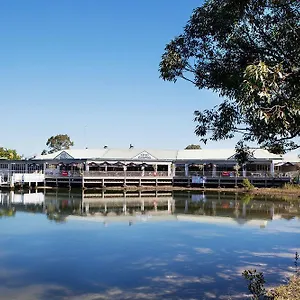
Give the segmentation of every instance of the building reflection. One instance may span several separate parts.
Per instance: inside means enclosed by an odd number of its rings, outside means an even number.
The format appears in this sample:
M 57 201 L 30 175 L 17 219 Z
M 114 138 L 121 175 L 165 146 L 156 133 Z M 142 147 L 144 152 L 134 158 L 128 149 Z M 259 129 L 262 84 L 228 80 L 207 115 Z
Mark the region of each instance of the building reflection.
M 60 222 L 70 219 L 99 221 L 106 225 L 112 222 L 127 222 L 130 227 L 136 222 L 155 221 L 165 221 L 172 220 L 192 222 L 235 224 L 244 225 L 244 224 L 262 227 L 266 226 L 268 222 L 277 219 L 291 219 L 300 217 L 300 202 L 255 198 L 250 195 L 226 194 L 211 194 L 184 192 L 133 191 L 102 191 L 98 193 L 85 192 L 77 193 L 50 190 L 45 192 L 21 193 L 0 193 L 0 216 L 13 215 L 15 211 L 27 211 L 46 214 L 49 220 Z

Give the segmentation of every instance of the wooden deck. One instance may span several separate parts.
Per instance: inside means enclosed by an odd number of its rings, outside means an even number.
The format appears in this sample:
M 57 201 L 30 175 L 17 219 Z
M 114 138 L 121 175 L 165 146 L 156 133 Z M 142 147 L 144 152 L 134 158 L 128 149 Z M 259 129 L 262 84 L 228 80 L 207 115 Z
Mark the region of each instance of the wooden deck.
M 203 177 L 198 175 L 197 177 L 193 176 L 168 176 L 167 172 L 159 172 L 154 175 L 132 173 L 128 172 L 123 174 L 110 172 L 109 173 L 97 172 L 85 172 L 80 174 L 78 173 L 68 174 L 64 177 L 62 174 L 56 175 L 50 175 L 36 174 L 40 176 L 26 176 L 29 174 L 19 174 L 19 177 L 14 175 L 13 179 L 22 178 L 24 179 L 10 181 L 8 177 L 7 181 L 2 180 L 0 184 L 0 188 L 29 187 L 43 186 L 48 187 L 60 187 L 90 189 L 110 187 L 126 187 L 135 186 L 139 187 L 146 186 L 171 186 L 194 187 L 241 187 L 245 177 L 239 176 L 214 176 L 205 176 L 205 180 L 204 183 L 201 181 Z M 247 177 L 252 184 L 257 187 L 278 187 L 290 182 L 290 177 L 284 176 L 264 176 L 248 175 Z M 201 180 L 199 182 L 195 181 L 195 177 Z

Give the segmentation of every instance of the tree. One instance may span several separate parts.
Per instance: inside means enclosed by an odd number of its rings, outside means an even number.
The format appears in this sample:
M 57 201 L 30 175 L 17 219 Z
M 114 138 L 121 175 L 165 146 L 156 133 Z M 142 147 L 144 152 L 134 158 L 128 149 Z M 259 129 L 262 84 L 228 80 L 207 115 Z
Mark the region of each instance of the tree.
M 163 80 L 175 82 L 179 78 L 189 81 L 196 87 L 200 89 L 206 88 L 218 93 L 224 100 L 218 105 L 210 109 L 194 112 L 196 125 L 195 132 L 205 144 L 208 139 L 215 141 L 233 138 L 237 134 L 241 134 L 241 142 L 254 142 L 274 153 L 283 153 L 288 150 L 299 148 L 300 122 L 300 1 L 296 0 L 207 0 L 202 6 L 195 9 L 182 34 L 174 38 L 166 47 L 159 66 L 160 76 Z
M 45 148 L 41 153 L 41 155 L 45 155 L 49 153 L 48 152 Z
M 196 144 L 192 144 L 188 145 L 185 149 L 186 150 L 197 149 L 201 149 L 201 146 Z
M 1 158 L 5 158 L 11 160 L 19 160 L 21 159 L 21 155 L 20 155 L 15 151 L 17 150 L 11 149 L 0 147 L 0 156 Z
M 53 136 L 48 139 L 46 143 L 46 147 L 47 145 L 49 149 L 48 153 L 52 153 L 58 151 L 68 149 L 75 144 L 71 141 L 70 137 L 66 134 L 58 134 L 60 135 Z M 44 150 L 42 153 L 44 153 L 45 154 Z

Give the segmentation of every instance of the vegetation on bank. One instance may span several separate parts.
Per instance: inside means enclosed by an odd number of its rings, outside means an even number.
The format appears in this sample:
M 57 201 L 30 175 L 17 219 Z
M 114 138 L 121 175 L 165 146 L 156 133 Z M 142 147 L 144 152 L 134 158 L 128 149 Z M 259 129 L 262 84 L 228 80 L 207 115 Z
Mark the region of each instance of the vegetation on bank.
M 268 290 L 264 288 L 265 281 L 264 274 L 260 273 L 255 270 L 247 270 L 243 272 L 244 278 L 249 281 L 248 288 L 252 295 L 252 300 L 257 300 L 261 299 L 266 300 L 293 300 L 300 299 L 300 277 L 297 275 L 292 276 L 287 284 L 284 284 L 274 288 Z
M 10 208 L 6 209 L 0 209 L 0 218 L 5 217 L 10 217 L 14 216 L 16 211 L 14 210 L 16 209 Z
M 248 282 L 248 289 L 252 296 L 252 300 L 293 300 L 300 299 L 300 275 L 298 267 L 299 254 L 296 251 L 295 256 L 295 263 L 294 261 L 295 269 L 295 274 L 290 278 L 288 283 L 268 290 L 265 287 L 265 282 L 266 284 L 265 278 L 262 272 L 258 272 L 255 270 L 245 270 L 242 275 Z
M 295 275 L 296 276 L 291 277 L 287 285 L 281 285 L 269 291 L 268 294 L 270 299 L 279 300 L 293 300 L 300 299 L 300 277 Z

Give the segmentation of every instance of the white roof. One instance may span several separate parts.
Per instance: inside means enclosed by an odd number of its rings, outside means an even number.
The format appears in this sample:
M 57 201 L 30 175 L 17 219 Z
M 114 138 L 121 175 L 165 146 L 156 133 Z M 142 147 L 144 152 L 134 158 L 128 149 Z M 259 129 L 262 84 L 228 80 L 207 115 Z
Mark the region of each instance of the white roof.
M 147 149 L 143 149 L 134 148 L 130 149 L 108 149 L 105 153 L 102 158 L 105 159 L 138 159 L 143 160 L 143 156 L 145 160 L 149 159 L 166 160 L 175 160 L 177 155 L 178 150 L 167 150 Z
M 75 159 L 85 159 L 94 160 L 98 159 L 105 160 L 175 160 L 177 155 L 178 150 L 172 150 L 142 149 L 134 148 L 128 149 L 109 148 L 105 149 L 71 149 L 59 151 L 51 154 L 35 156 L 35 160 L 42 160 L 53 159 L 59 155 L 64 152 L 70 156 Z
M 192 149 L 188 150 L 179 150 L 178 152 L 177 159 L 180 160 L 226 160 L 233 156 L 235 154 L 235 150 L 233 149 L 203 149 L 197 150 Z
M 268 151 L 264 149 L 254 149 L 253 151 L 253 155 L 255 159 L 269 159 L 280 160 L 282 159 L 282 155 L 275 154 L 271 153 Z
M 300 161 L 300 156 L 299 158 L 300 152 L 300 150 L 298 149 L 287 153 L 283 156 L 283 160 L 286 162 L 299 163 Z
M 232 158 L 236 154 L 235 149 L 201 149 L 199 150 L 180 150 L 178 151 L 177 160 L 198 160 L 196 159 L 203 160 L 227 160 Z M 281 159 L 280 155 L 273 154 L 263 149 L 253 149 L 253 157 L 256 159 L 261 159 L 263 160 L 268 159 L 272 160 L 274 159 L 276 160 Z
M 169 150 L 151 149 L 125 148 L 121 149 L 115 148 L 109 148 L 105 149 L 71 149 L 59 151 L 51 154 L 37 156 L 34 160 L 50 160 L 62 155 L 61 159 L 76 159 L 99 160 L 107 161 L 110 160 L 136 160 L 140 161 L 155 160 L 167 160 L 172 161 L 179 160 L 183 161 L 200 160 L 227 160 L 232 159 L 235 153 L 235 149 L 207 149 L 193 150 L 195 149 L 187 150 Z M 276 155 L 262 149 L 253 149 L 253 155 L 255 159 L 281 160 L 282 159 L 280 155 Z

